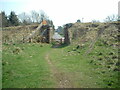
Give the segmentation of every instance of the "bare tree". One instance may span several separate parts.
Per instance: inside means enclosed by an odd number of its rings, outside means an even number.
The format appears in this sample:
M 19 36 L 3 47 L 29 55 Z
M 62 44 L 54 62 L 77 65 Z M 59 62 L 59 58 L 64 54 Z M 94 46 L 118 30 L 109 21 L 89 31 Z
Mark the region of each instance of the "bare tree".
M 46 13 L 42 10 L 40 10 L 41 21 L 44 20 L 49 20 L 49 18 Z
M 18 16 L 21 22 L 23 22 L 26 18 L 26 13 L 24 12 L 18 15 Z
M 44 20 L 49 21 L 49 18 L 46 13 L 42 10 L 41 10 L 38 12 L 34 10 L 32 10 L 30 14 L 30 15 L 24 12 L 20 14 L 19 13 L 19 18 L 22 23 L 27 24 L 35 23 L 39 23 Z
M 38 24 L 40 21 L 40 14 L 34 10 L 32 12 L 31 10 L 31 15 L 33 23 L 37 22 Z
M 110 15 L 112 16 L 107 16 L 107 19 L 106 17 L 105 22 L 109 22 L 118 21 L 119 17 L 118 19 L 118 15 Z
M 31 24 L 32 22 L 30 15 L 28 15 L 28 14 L 24 12 L 18 15 L 18 16 L 21 22 L 25 24 Z

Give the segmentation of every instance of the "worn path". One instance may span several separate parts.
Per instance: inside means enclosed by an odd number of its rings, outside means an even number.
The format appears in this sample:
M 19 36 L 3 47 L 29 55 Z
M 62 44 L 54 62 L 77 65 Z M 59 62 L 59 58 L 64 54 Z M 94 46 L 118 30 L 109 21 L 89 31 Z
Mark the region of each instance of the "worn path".
M 48 63 L 50 67 L 50 69 L 52 73 L 52 74 L 55 79 L 57 83 L 57 88 L 73 88 L 74 87 L 72 83 L 72 82 L 69 77 L 66 73 L 62 72 L 59 70 L 57 68 L 53 62 L 52 62 L 50 58 L 49 53 L 47 53 L 45 57 L 45 59 Z

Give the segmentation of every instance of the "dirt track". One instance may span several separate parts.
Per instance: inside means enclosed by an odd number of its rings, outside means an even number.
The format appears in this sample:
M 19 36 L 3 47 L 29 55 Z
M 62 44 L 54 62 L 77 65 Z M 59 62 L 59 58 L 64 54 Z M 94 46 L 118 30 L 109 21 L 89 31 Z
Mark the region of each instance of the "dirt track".
M 51 69 L 52 74 L 55 79 L 57 83 L 56 89 L 57 88 L 74 88 L 73 84 L 72 83 L 72 82 L 69 77 L 66 73 L 62 72 L 56 68 L 55 64 L 50 60 L 49 54 L 46 54 L 45 58 L 49 65 L 50 67 L 50 71 Z

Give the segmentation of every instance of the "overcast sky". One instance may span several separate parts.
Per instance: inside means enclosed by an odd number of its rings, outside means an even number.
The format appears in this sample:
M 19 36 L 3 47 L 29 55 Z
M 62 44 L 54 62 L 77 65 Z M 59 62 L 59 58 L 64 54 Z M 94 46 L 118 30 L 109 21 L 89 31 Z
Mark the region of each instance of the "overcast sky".
M 31 10 L 35 10 L 38 11 L 43 10 L 49 17 L 53 22 L 56 27 L 67 23 L 73 23 L 77 21 L 77 19 L 81 19 L 81 21 L 84 17 L 83 22 L 89 22 L 95 19 L 96 20 L 98 20 L 103 21 L 107 16 L 115 14 L 116 16 L 118 13 L 118 1 L 120 1 L 120 0 L 0 0 L 0 7 L 1 5 L 0 11 L 5 11 L 7 15 L 8 13 L 9 15 L 10 11 L 14 11 L 17 13 L 15 14 L 20 14 L 22 12 L 27 12 L 27 13 L 31 11 Z

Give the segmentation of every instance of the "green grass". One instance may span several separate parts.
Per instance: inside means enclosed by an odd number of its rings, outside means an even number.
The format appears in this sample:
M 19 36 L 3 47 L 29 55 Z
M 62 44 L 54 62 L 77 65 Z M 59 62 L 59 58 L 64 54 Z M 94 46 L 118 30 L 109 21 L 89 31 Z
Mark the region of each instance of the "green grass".
M 114 68 L 116 68 L 116 65 L 109 65 L 109 61 L 107 61 L 105 57 L 109 57 L 111 62 L 112 60 L 115 64 L 118 60 L 119 59 L 113 60 L 112 58 L 113 56 L 117 56 L 118 52 L 117 48 L 115 48 L 107 46 L 100 46 L 96 44 L 99 42 L 97 42 L 94 47 L 90 54 L 86 55 L 85 55 L 88 48 L 88 46 L 82 47 L 84 48 L 76 49 L 75 51 L 76 46 L 74 45 L 66 46 L 68 47 L 53 49 L 55 50 L 50 52 L 50 57 L 51 59 L 56 65 L 59 69 L 68 74 L 74 83 L 74 86 L 81 88 L 79 87 L 85 88 L 83 87 L 94 88 L 118 88 L 119 86 L 118 75 L 118 71 L 114 71 Z M 113 52 L 113 55 L 110 55 L 108 54 L 112 52 Z M 100 61 L 98 59 L 100 58 L 104 58 Z M 102 55 L 99 55 L 99 53 L 102 53 Z M 110 68 L 106 67 L 109 66 L 110 66 Z M 90 62 L 93 61 L 92 63 Z
M 69 46 L 65 48 L 61 50 L 62 49 L 58 49 L 56 50 L 55 48 L 54 52 L 51 52 L 51 61 L 52 59 L 55 64 L 56 62 L 56 65 L 59 69 L 68 74 L 74 83 L 73 83 L 75 87 L 80 88 L 80 87 L 82 88 L 87 87 L 92 88 L 99 87 L 103 87 L 97 84 L 98 80 L 100 82 L 98 78 L 97 80 L 97 76 L 98 75 L 94 74 L 93 69 L 88 63 L 87 64 L 88 58 L 84 57 L 83 54 L 82 54 L 84 50 L 79 52 L 81 52 L 81 53 L 75 52 L 77 51 L 72 51 L 68 53 L 68 48 L 70 48 Z M 55 56 L 52 56 L 53 55 Z
M 117 49 L 112 48 L 114 47 L 102 46 L 96 45 L 90 54 L 86 55 L 85 54 L 85 53 L 88 48 L 88 46 L 82 47 L 84 48 L 75 49 L 76 47 L 75 45 L 71 45 L 67 46 L 64 45 L 59 48 L 51 48 L 51 45 L 45 44 L 34 44 L 30 43 L 32 44 L 23 44 L 7 45 L 3 45 L 3 88 L 48 88 L 52 87 L 53 88 L 57 86 L 57 84 L 55 79 L 56 78 L 51 75 L 52 73 L 50 69 L 50 67 L 48 63 L 45 59 L 46 54 L 49 54 L 49 58 L 58 71 L 59 72 L 65 73 L 70 79 L 75 88 L 112 88 L 119 87 L 118 82 L 118 73 L 117 71 L 113 71 L 115 65 L 111 65 L 108 69 L 107 66 L 109 66 L 107 59 L 104 57 L 110 57 L 108 58 L 112 60 L 112 56 L 117 54 Z M 111 52 L 115 53 L 112 55 L 109 55 L 110 51 Z M 102 57 L 102 60 L 97 60 Z M 99 53 L 103 53 L 100 56 Z
M 43 47 L 40 46 L 42 45 L 36 44 L 24 44 L 20 45 L 15 45 L 3 46 L 3 48 L 8 48 L 5 50 L 3 50 L 3 88 L 11 88 L 9 87 L 16 88 L 30 88 L 46 88 L 53 87 L 54 83 L 55 82 L 51 80 L 51 75 L 50 77 L 51 71 L 50 73 L 48 65 L 47 63 L 44 59 L 44 55 L 46 51 L 50 50 L 50 46 L 48 45 L 43 45 Z M 20 50 L 19 54 L 14 54 L 12 51 L 17 47 L 19 47 L 21 51 Z

